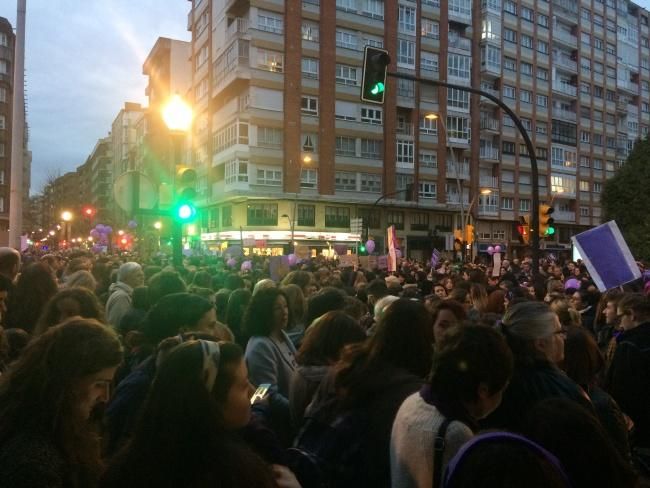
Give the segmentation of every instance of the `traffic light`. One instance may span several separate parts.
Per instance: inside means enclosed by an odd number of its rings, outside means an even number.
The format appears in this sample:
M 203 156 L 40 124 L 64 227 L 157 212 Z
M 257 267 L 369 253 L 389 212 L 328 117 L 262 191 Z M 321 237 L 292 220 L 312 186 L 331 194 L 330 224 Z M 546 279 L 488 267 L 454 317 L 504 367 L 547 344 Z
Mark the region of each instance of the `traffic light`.
M 365 255 L 366 253 L 366 248 L 364 244 L 362 243 L 361 243 L 358 248 L 358 255 Z
M 361 100 L 372 103 L 383 104 L 386 87 L 387 67 L 390 62 L 390 58 L 387 50 L 377 48 L 369 46 L 365 46 L 362 79 L 362 83 Z
M 195 217 L 196 213 L 195 199 L 197 194 L 196 190 L 197 174 L 195 170 L 184 165 L 176 165 L 176 176 L 174 184 L 175 196 L 175 204 L 174 217 L 182 222 L 187 222 L 191 220 Z
M 468 224 L 465 229 L 465 242 L 470 245 L 473 244 L 474 238 L 474 227 L 472 224 Z
M 82 211 L 84 216 L 89 219 L 91 219 L 95 214 L 96 213 L 96 209 L 94 207 L 90 206 L 85 206 Z
M 530 231 L 529 216 L 525 215 L 520 217 L 520 223 L 517 228 L 519 235 L 520 241 L 525 244 L 529 244 L 530 236 Z
M 458 229 L 454 230 L 454 239 L 462 243 L 464 239 L 463 238 L 463 232 L 461 229 Z
M 554 220 L 552 217 L 553 211 L 554 213 L 554 208 L 549 205 L 545 204 L 539 204 L 539 235 L 542 237 L 551 236 L 555 234 Z

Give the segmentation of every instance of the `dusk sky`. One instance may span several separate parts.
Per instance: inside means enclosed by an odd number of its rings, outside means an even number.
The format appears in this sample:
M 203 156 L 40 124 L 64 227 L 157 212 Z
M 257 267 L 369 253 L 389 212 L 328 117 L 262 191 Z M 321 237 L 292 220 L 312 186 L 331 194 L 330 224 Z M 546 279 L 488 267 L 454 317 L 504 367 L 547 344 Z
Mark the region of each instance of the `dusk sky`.
M 145 89 L 148 80 L 142 73 L 142 65 L 158 37 L 168 37 L 190 41 L 190 32 L 186 31 L 187 16 L 191 3 L 185 0 L 27 0 L 26 33 L 26 77 L 30 132 L 30 148 L 33 154 L 31 194 L 40 192 L 48 174 L 73 170 L 84 162 L 98 139 L 107 135 L 114 119 L 126 100 L 146 104 Z M 15 28 L 16 0 L 0 0 L 0 16 L 8 18 Z
M 190 33 L 186 30 L 187 14 L 191 4 L 184 0 L 27 0 L 26 72 L 30 133 L 30 147 L 33 153 L 32 180 L 32 193 L 39 193 L 48 174 L 73 170 L 84 162 L 98 139 L 107 135 L 112 122 L 126 100 L 146 104 L 145 94 L 146 77 L 142 75 L 142 64 L 158 37 L 168 37 L 190 41 Z M 5 17 L 15 26 L 16 0 L 0 0 L 0 16 Z M 637 3 L 646 8 L 650 8 L 650 0 L 642 0 Z

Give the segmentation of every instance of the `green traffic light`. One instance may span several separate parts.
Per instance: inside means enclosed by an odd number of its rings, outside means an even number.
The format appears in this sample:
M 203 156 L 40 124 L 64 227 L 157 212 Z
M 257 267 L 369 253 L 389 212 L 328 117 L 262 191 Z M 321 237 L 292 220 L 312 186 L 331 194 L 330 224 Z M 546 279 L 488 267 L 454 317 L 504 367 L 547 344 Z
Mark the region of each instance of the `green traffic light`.
M 366 251 L 366 247 L 364 245 L 360 245 L 362 246 L 359 246 L 359 252 L 361 253 L 365 253 Z
M 385 87 L 384 83 L 380 82 L 377 82 L 372 88 L 369 92 L 373 95 L 377 95 L 384 92 L 385 91 Z
M 188 220 L 192 218 L 196 214 L 196 210 L 192 205 L 188 204 L 183 204 L 178 207 L 177 214 L 178 218 L 182 220 Z
M 546 235 L 554 235 L 555 233 L 555 228 L 553 227 L 549 227 L 546 232 Z

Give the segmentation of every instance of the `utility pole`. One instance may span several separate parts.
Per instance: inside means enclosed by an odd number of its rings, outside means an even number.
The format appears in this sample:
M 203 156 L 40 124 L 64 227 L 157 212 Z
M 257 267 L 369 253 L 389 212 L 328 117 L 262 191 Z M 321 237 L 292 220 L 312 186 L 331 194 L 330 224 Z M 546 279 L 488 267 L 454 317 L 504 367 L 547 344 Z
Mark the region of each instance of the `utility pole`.
M 9 221 L 9 246 L 21 250 L 21 240 L 23 221 L 23 182 L 24 160 L 25 112 L 24 85 L 25 32 L 26 18 L 26 0 L 17 0 L 16 34 L 15 39 L 14 64 L 13 97 L 11 159 L 10 198 Z

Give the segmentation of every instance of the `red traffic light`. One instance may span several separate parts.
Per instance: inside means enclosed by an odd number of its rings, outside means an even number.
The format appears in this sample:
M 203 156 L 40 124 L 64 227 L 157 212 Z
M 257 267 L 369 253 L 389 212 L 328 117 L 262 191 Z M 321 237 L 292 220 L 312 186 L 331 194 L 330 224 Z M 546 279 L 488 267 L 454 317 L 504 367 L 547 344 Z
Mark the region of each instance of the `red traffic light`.
M 96 212 L 94 208 L 89 206 L 83 208 L 83 213 L 86 217 L 90 217 L 94 216 L 95 212 Z

